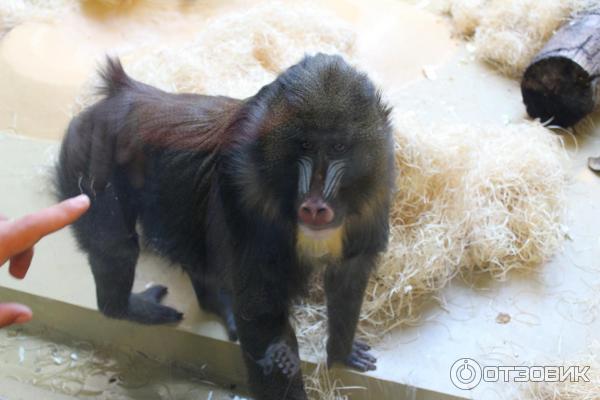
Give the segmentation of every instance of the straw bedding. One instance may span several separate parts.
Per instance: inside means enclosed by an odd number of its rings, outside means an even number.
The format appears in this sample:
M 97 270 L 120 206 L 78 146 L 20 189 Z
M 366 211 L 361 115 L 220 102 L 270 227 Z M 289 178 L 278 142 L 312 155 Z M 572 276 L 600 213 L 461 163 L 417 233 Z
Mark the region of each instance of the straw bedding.
M 55 18 L 62 13 L 77 9 L 78 3 L 72 0 L 4 0 L 0 2 L 0 38 L 8 31 L 20 23 L 26 20 L 49 20 Z
M 292 4 L 272 2 L 251 8 L 245 12 L 231 13 L 210 20 L 192 42 L 183 44 L 179 47 L 157 48 L 154 43 L 137 50 L 117 49 L 126 65 L 127 71 L 136 78 L 165 90 L 177 92 L 192 92 L 243 98 L 254 95 L 259 88 L 275 79 L 279 72 L 298 61 L 305 54 L 320 52 L 339 54 L 349 57 L 354 52 L 355 35 L 348 25 L 336 18 L 302 2 Z M 95 82 L 92 82 L 85 93 L 80 97 L 80 107 L 95 101 L 93 94 Z
M 600 352 L 600 342 L 594 340 L 580 357 L 580 358 L 572 360 L 555 362 L 551 365 L 576 366 L 583 367 L 588 365 L 589 369 L 586 374 L 589 381 L 579 380 L 573 382 L 567 379 L 563 382 L 538 382 L 525 385 L 522 389 L 522 398 L 533 400 L 600 400 L 600 361 L 597 356 Z

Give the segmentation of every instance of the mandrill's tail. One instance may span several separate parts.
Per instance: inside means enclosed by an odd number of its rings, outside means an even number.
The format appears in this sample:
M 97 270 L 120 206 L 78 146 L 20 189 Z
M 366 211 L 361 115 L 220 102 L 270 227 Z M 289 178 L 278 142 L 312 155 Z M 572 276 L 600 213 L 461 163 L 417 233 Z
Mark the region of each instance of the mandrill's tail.
M 121 63 L 119 58 L 113 58 L 107 55 L 106 62 L 106 66 L 99 71 L 103 82 L 99 89 L 100 93 L 106 96 L 112 96 L 119 92 L 122 88 L 131 88 L 135 86 L 136 82 L 127 75 Z

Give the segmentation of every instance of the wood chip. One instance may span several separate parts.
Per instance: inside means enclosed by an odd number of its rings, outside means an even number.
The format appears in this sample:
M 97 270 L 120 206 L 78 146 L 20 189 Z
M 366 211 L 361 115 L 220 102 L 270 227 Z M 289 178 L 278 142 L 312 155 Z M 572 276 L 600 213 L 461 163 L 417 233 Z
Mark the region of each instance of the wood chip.
M 506 324 L 510 322 L 511 321 L 511 317 L 509 314 L 505 313 L 499 313 L 496 318 L 496 323 L 501 324 Z
M 422 69 L 424 76 L 429 80 L 433 81 L 437 80 L 438 77 L 437 74 L 435 67 L 429 66 L 424 66 Z

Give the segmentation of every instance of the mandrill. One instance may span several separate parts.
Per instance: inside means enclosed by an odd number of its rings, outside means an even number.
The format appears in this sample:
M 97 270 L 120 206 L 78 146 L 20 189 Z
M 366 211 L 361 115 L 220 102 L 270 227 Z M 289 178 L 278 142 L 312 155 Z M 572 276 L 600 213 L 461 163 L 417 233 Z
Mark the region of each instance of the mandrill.
M 56 183 L 61 200 L 85 192 L 93 200 L 89 212 L 73 225 L 78 244 L 87 253 L 95 281 L 98 309 L 107 316 L 148 324 L 174 323 L 182 319 L 182 313 L 159 303 L 168 289 L 156 285 L 140 293 L 131 293 L 140 247 L 140 238 L 154 251 L 183 267 L 191 281 L 201 307 L 222 317 L 231 340 L 240 339 L 251 389 L 256 399 L 306 399 L 295 334 L 289 322 L 291 303 L 306 292 L 310 274 L 322 267 L 327 303 L 329 335 L 327 343 L 328 364 L 339 363 L 364 371 L 375 369 L 375 361 L 367 345 L 354 339 L 364 291 L 379 254 L 386 248 L 389 230 L 388 219 L 394 179 L 393 139 L 391 133 L 390 113 L 370 79 L 337 56 L 320 54 L 306 57 L 250 98 L 241 100 L 226 97 L 168 93 L 129 78 L 118 60 L 109 60 L 103 74 L 103 98 L 72 119 L 64 138 L 56 171 Z

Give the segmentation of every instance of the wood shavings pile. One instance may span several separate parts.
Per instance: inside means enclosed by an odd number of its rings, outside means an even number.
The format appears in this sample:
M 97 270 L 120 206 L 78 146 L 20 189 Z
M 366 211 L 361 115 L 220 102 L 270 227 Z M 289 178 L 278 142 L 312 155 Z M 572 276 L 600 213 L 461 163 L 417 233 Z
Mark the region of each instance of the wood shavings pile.
M 334 378 L 327 367 L 325 363 L 318 363 L 310 374 L 305 374 L 304 378 L 307 394 L 309 399 L 320 400 L 347 400 L 350 398 L 344 394 L 345 389 L 356 389 L 356 387 L 348 388 L 344 387 L 341 381 Z
M 2 0 L 0 3 L 0 38 L 11 29 L 20 23 L 26 21 L 55 21 L 70 12 L 75 12 L 81 9 L 82 3 L 97 3 L 107 7 L 116 7 L 130 4 L 135 0 Z
M 351 28 L 341 20 L 305 2 L 288 3 L 270 2 L 249 9 L 244 12 L 231 13 L 212 19 L 193 41 L 178 47 L 144 49 L 137 51 L 123 51 L 121 55 L 127 71 L 132 77 L 165 90 L 175 92 L 192 92 L 213 95 L 222 95 L 240 98 L 252 96 L 264 85 L 272 82 L 281 71 L 300 60 L 304 55 L 320 52 L 344 55 L 348 60 L 354 52 L 355 35 Z M 88 89 L 78 100 L 80 108 L 92 103 L 97 99 L 92 95 L 97 81 L 87 85 Z
M 0 37 L 15 26 L 26 20 L 49 20 L 54 19 L 59 15 L 67 11 L 76 9 L 79 5 L 77 1 L 71 0 L 2 0 L 0 3 Z
M 490 64 L 501 73 L 513 78 L 520 78 L 525 69 L 534 57 L 558 28 L 573 15 L 586 10 L 597 5 L 597 1 L 593 0 L 469 0 L 447 0 L 446 11 L 451 15 L 454 27 L 457 33 L 472 40 L 477 58 Z
M 569 378 L 562 382 L 541 382 L 531 383 L 525 387 L 520 398 L 530 400 L 596 400 L 600 399 L 600 361 L 597 355 L 600 354 L 600 342 L 594 341 L 589 347 L 588 351 L 579 359 L 566 362 L 555 362 L 550 365 L 563 365 L 566 367 L 574 366 L 583 367 L 589 366 L 589 370 L 587 370 L 586 375 L 589 381 L 581 380 L 571 381 Z

